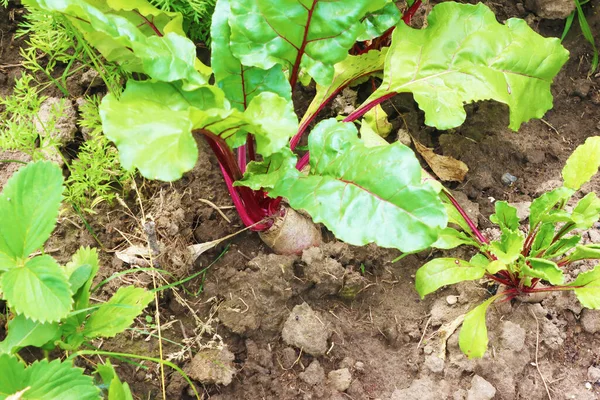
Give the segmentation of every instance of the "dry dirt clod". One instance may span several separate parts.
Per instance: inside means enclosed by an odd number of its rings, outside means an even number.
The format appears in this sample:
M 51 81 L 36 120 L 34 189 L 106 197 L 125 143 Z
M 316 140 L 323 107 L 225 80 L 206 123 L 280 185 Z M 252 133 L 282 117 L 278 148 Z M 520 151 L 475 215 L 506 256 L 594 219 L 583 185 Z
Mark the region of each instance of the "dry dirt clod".
M 539 17 L 549 19 L 564 19 L 568 17 L 575 8 L 575 3 L 571 0 L 525 0 L 525 7 L 532 11 Z
M 427 356 L 426 356 L 424 365 L 433 373 L 440 373 L 444 370 L 445 362 L 444 360 L 440 358 L 435 354 L 431 354 Z
M 592 334 L 600 332 L 600 310 L 585 309 L 582 311 L 581 322 L 582 326 L 585 331 Z
M 41 104 L 35 124 L 36 129 L 41 137 L 52 137 L 61 147 L 74 140 L 77 129 L 77 113 L 70 101 L 53 97 L 50 97 Z M 45 151 L 45 155 L 47 159 L 61 166 L 65 163 L 58 150 L 59 149 L 49 147 Z M 60 116 L 56 117 L 59 112 Z
M 526 332 L 521 326 L 510 321 L 504 321 L 502 328 L 501 340 L 504 348 L 508 350 L 515 351 L 520 351 L 524 348 L 525 342 Z
M 600 382 L 600 368 L 594 367 L 595 366 L 590 366 L 588 369 L 587 375 L 590 382 L 595 383 Z
M 325 377 L 325 373 L 323 368 L 320 364 L 318 360 L 314 360 L 306 369 L 305 371 L 299 374 L 299 378 L 306 383 L 313 386 L 317 385 L 324 381 Z
M 294 307 L 284 325 L 282 332 L 282 337 L 285 343 L 301 349 L 305 352 L 316 357 L 323 355 L 327 351 L 328 347 L 327 341 L 331 333 L 328 326 L 324 325 L 319 315 L 306 303 Z
M 472 379 L 471 383 L 471 387 L 467 393 L 467 400 L 489 400 L 493 399 L 496 393 L 496 389 L 488 382 L 479 375 L 475 375 Z
M 185 372 L 193 379 L 204 384 L 221 384 L 225 386 L 229 385 L 232 381 L 232 379 L 236 372 L 232 362 L 235 358 L 233 353 L 224 348 L 222 349 L 206 349 L 202 350 L 195 355 L 190 364 L 186 365 Z
M 352 379 L 350 372 L 348 368 L 338 369 L 339 370 L 330 371 L 328 375 L 328 382 L 331 387 L 340 392 L 346 391 L 350 386 Z

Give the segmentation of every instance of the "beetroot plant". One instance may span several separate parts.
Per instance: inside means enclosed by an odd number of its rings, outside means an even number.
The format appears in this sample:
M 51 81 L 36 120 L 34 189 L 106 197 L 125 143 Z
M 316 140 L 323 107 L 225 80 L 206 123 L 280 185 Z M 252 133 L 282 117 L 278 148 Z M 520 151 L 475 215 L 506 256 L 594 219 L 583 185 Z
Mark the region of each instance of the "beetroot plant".
M 489 98 L 510 106 L 510 127 L 515 130 L 530 118 L 540 118 L 552 106 L 551 81 L 569 56 L 558 40 L 539 37 L 523 20 L 511 19 L 501 25 L 487 6 L 445 2 L 434 7 L 423 30 L 409 27 L 410 19 L 421 2 L 416 1 L 403 12 L 390 0 L 218 0 L 212 22 L 211 68 L 196 59 L 196 45 L 183 34 L 181 14 L 159 11 L 144 0 L 61 0 L 24 0 L 45 10 L 63 13 L 107 60 L 119 63 L 136 78 L 128 81 L 123 93 L 111 93 L 102 100 L 101 111 L 104 133 L 117 145 L 124 168 L 137 168 L 144 177 L 173 182 L 197 164 L 196 136 L 207 141 L 217 158 L 230 194 L 243 223 L 259 233 L 279 253 L 295 253 L 320 242 L 320 231 L 295 210 L 302 210 L 342 240 L 355 245 L 373 243 L 411 253 L 432 246 L 448 221 L 437 187 L 422 179 L 423 172 L 412 151 L 399 143 L 373 146 L 366 128 L 369 113 L 397 93 L 410 92 L 425 114 L 425 124 L 442 129 L 457 127 L 465 120 L 464 104 Z M 371 76 L 382 82 L 367 100 L 343 120 L 329 119 L 316 123 L 320 111 L 346 87 L 362 83 Z M 292 93 L 314 80 L 317 93 L 303 116 L 297 116 Z M 296 146 L 307 134 L 308 152 L 301 153 Z M 365 115 L 360 131 L 355 124 Z
M 459 337 L 460 348 L 468 357 L 482 357 L 487 348 L 486 310 L 493 302 L 502 299 L 507 301 L 519 296 L 527 296 L 533 293 L 553 291 L 573 291 L 582 305 L 587 308 L 600 309 L 600 265 L 579 274 L 569 283 L 565 283 L 565 271 L 570 271 L 572 264 L 584 260 L 600 260 L 600 244 L 580 244 L 582 239 L 581 232 L 592 227 L 600 218 L 600 200 L 593 191 L 585 195 L 570 210 L 567 205 L 574 195 L 597 171 L 600 164 L 600 137 L 591 137 L 571 155 L 562 171 L 564 185 L 541 195 L 531 203 L 528 226 L 521 227 L 516 208 L 503 201 L 495 202 L 495 213 L 489 219 L 500 228 L 501 234 L 498 240 L 489 241 L 466 216 L 453 212 L 449 219 L 462 228 L 463 232 L 447 226 L 434 247 L 449 249 L 461 245 L 468 245 L 476 248 L 479 252 L 468 261 L 452 258 L 437 258 L 422 266 L 416 273 L 416 286 L 421 298 L 443 286 L 465 281 L 486 278 L 502 286 L 497 293 L 466 314 Z

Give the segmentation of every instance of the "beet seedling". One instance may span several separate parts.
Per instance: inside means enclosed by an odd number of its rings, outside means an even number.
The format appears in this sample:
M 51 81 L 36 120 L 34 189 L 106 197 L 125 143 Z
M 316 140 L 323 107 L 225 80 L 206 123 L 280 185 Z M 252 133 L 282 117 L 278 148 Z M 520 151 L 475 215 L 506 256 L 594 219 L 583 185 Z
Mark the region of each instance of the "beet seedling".
M 118 147 L 122 164 L 127 169 L 137 168 L 147 178 L 174 181 L 193 168 L 198 158 L 195 136 L 204 138 L 215 153 L 234 204 L 243 223 L 258 232 L 277 253 L 297 253 L 320 242 L 320 231 L 290 209 L 302 210 L 332 231 L 339 239 L 355 245 L 373 243 L 411 253 L 432 246 L 447 223 L 447 214 L 434 186 L 422 180 L 422 170 L 412 151 L 398 142 L 387 146 L 369 146 L 363 129 L 359 132 L 354 122 L 396 93 L 411 92 L 425 115 L 425 124 L 442 129 L 456 128 L 465 120 L 464 104 L 490 98 L 510 106 L 510 127 L 516 130 L 524 121 L 542 116 L 553 105 L 549 85 L 569 56 L 558 40 L 540 37 L 521 20 L 511 19 L 503 26 L 486 6 L 445 2 L 434 7 L 428 18 L 427 28 L 417 30 L 406 25 L 421 2 L 416 0 L 403 16 L 391 0 L 342 0 L 334 2 L 318 0 L 218 0 L 213 18 L 211 69 L 196 59 L 196 45 L 183 34 L 180 14 L 160 11 L 145 1 L 102 1 L 101 9 L 83 0 L 24 0 L 45 10 L 63 13 L 102 54 L 139 78 L 129 80 L 123 93 L 111 93 L 102 100 L 101 111 L 104 132 Z M 317 118 L 319 113 L 343 88 L 356 85 L 371 77 L 383 77 L 380 87 L 359 107 L 341 122 L 333 119 L 318 122 L 308 135 L 308 152 L 300 157 L 295 148 Z M 291 92 L 314 79 L 318 92 L 299 122 Z
M 468 261 L 451 258 L 438 258 L 427 263 L 417 271 L 415 281 L 417 292 L 423 297 L 443 286 L 465 281 L 487 278 L 501 285 L 499 292 L 466 314 L 459 337 L 460 348 L 468 357 L 482 357 L 487 349 L 488 340 L 485 319 L 486 311 L 490 304 L 499 299 L 510 300 L 518 296 L 525 296 L 539 292 L 572 290 L 585 308 L 600 309 L 600 265 L 578 275 L 573 281 L 566 283 L 564 273 L 572 263 L 583 260 L 600 259 L 600 244 L 579 245 L 582 238 L 578 231 L 591 228 L 600 217 L 600 199 L 592 192 L 582 197 L 570 212 L 565 206 L 580 187 L 591 179 L 600 165 L 600 137 L 590 137 L 570 155 L 562 172 L 564 186 L 543 194 L 531 203 L 528 227 L 521 227 L 516 209 L 502 200 L 495 203 L 495 213 L 489 219 L 501 229 L 501 238 L 490 242 L 463 213 L 459 215 L 455 210 L 463 210 L 456 204 L 449 207 L 450 221 L 461 227 L 464 233 L 448 226 L 433 247 L 445 249 L 466 245 L 476 247 L 479 252 Z

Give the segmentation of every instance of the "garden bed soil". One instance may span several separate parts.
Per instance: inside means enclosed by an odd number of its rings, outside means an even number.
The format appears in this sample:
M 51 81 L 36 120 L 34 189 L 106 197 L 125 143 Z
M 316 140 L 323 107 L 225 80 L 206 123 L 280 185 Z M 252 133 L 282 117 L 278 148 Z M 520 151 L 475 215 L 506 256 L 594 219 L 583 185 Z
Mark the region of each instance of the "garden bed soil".
M 421 300 L 414 289 L 414 272 L 433 256 L 470 256 L 464 250 L 423 252 L 392 263 L 399 252 L 370 245 L 362 248 L 341 244 L 326 234 L 327 244 L 298 256 L 274 256 L 252 232 L 244 231 L 191 261 L 186 246 L 218 239 L 244 228 L 234 211 L 216 161 L 204 143 L 199 141 L 200 155 L 196 168 L 173 185 L 139 180 L 124 201 L 101 205 L 86 219 L 98 242 L 77 216 L 65 213 L 45 249 L 64 264 L 81 245 L 102 246 L 99 281 L 131 267 L 116 256 L 132 244 L 145 246 L 143 225 L 153 220 L 162 252 L 153 264 L 172 275 L 128 274 L 112 280 L 94 297 L 105 298 L 125 282 L 151 287 L 183 279 L 204 270 L 193 279 L 161 293 L 158 306 L 163 338 L 162 355 L 181 365 L 196 381 L 202 397 L 214 399 L 385 399 L 529 399 L 573 399 L 600 399 L 600 311 L 582 310 L 572 293 L 559 293 L 524 302 L 517 300 L 492 305 L 488 314 L 489 350 L 482 360 L 469 360 L 459 351 L 456 332 L 444 340 L 449 325 L 496 289 L 485 281 L 464 283 L 439 291 Z M 518 133 L 508 130 L 508 108 L 490 101 L 468 106 L 467 122 L 459 128 L 443 132 L 424 126 L 423 117 L 410 96 L 397 96 L 384 106 L 396 128 L 406 128 L 414 138 L 438 152 L 464 161 L 470 168 L 464 183 L 451 187 L 466 208 L 474 212 L 481 228 L 488 228 L 494 200 L 524 203 L 559 183 L 562 166 L 575 147 L 600 132 L 600 77 L 587 77 L 591 58 L 590 47 L 575 22 L 564 43 L 572 56 L 553 84 L 554 108 L 542 119 L 524 124 Z M 133 329 L 112 340 L 94 343 L 105 350 L 159 357 L 159 349 L 154 322 L 141 316 Z M 0 95 L 8 93 L 20 69 L 11 65 L 18 62 L 18 47 L 23 43 L 12 39 L 16 25 L 9 17 L 22 11 L 16 5 L 8 10 L 0 9 L 1 48 L 0 53 Z M 162 398 L 159 368 L 147 362 L 140 366 L 115 359 L 120 377 L 129 383 L 137 399 Z M 561 36 L 564 20 L 541 20 L 526 11 L 521 3 L 506 0 L 486 1 L 501 21 L 514 16 L 526 18 L 543 36 Z M 165 368 L 166 398 L 190 399 L 190 389 L 178 374 Z M 587 15 L 593 33 L 600 32 L 599 2 L 592 0 Z M 586 233 L 590 241 L 600 241 L 600 225 Z M 518 178 L 510 187 L 503 184 L 501 178 L 506 172 Z M 12 175 L 11 164 L 0 164 L 0 176 Z M 597 177 L 583 191 L 600 190 Z M 87 367 L 98 359 L 78 362 Z M 218 211 L 203 199 L 223 208 Z

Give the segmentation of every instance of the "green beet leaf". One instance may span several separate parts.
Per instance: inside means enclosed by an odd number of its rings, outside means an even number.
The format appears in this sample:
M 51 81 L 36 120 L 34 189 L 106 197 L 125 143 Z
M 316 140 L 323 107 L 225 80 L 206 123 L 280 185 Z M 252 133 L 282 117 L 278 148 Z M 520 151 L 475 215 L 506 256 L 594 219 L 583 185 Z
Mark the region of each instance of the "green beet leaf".
M 57 264 L 53 258 L 47 255 L 42 255 L 29 260 L 21 267 L 12 269 L 4 274 L 1 279 L 1 286 L 8 304 L 17 314 L 21 314 L 30 319 L 41 323 L 59 321 L 68 315 L 72 305 L 72 293 L 67 276 L 63 268 Z
M 555 234 L 555 225 L 550 223 L 546 223 L 541 225 L 536 235 L 532 246 L 529 255 L 535 257 L 543 250 L 547 249 L 551 245 L 553 238 Z
M 583 145 L 578 146 L 568 159 L 562 171 L 565 186 L 577 191 L 581 186 L 590 180 L 594 174 L 596 174 L 600 165 L 600 136 L 588 137 Z
M 482 358 L 487 349 L 488 341 L 486 322 L 486 313 L 489 306 L 496 298 L 492 297 L 466 314 L 459 336 L 459 347 L 468 358 Z
M 582 236 L 576 235 L 567 238 L 563 238 L 557 241 L 553 245 L 549 246 L 544 254 L 544 258 L 549 259 L 561 256 L 578 245 Z
M 393 33 L 391 46 L 386 57 L 383 84 L 364 102 L 367 104 L 390 93 L 411 92 L 425 115 L 425 124 L 441 129 L 455 128 L 463 123 L 466 116 L 463 104 L 491 99 L 507 104 L 510 108 L 510 129 L 517 130 L 521 124 L 532 118 L 540 118 L 552 107 L 551 82 L 568 58 L 568 53 L 556 38 L 543 38 L 532 30 L 524 20 L 509 19 L 505 25 L 498 23 L 492 11 L 483 4 L 471 5 L 445 2 L 435 6 L 429 15 L 426 29 L 413 29 L 401 22 Z
M 243 66 L 239 60 L 231 53 L 230 42 L 231 30 L 229 26 L 230 7 L 229 0 L 218 0 L 213 14 L 211 28 L 211 63 L 217 84 L 223 91 L 234 107 L 241 111 L 245 110 L 252 99 L 262 92 L 272 92 L 289 101 L 291 100 L 291 88 L 284 73 L 281 65 L 276 65 L 267 70 L 255 67 Z
M 513 231 L 518 230 L 519 226 L 519 219 L 517 215 L 517 209 L 504 201 L 497 201 L 495 204 L 495 214 L 490 215 L 490 221 L 496 224 L 503 230 L 509 230 Z
M 568 257 L 568 261 L 571 262 L 587 259 L 600 259 L 600 244 L 591 244 L 589 245 L 577 245 L 572 253 Z
M 64 187 L 62 173 L 58 165 L 48 162 L 35 162 L 23 167 L 8 180 L 0 196 L 0 255 L 0 270 L 6 270 L 9 265 L 7 257 L 15 260 L 24 258 L 42 246 L 49 237 L 56 224 Z
M 466 261 L 453 258 L 437 258 L 427 263 L 416 271 L 415 282 L 416 289 L 422 299 L 426 295 L 433 292 L 443 286 L 457 283 L 463 281 L 480 279 L 485 275 L 486 269 L 485 267 L 473 265 Z
M 253 187 L 274 185 L 266 189 L 271 197 L 285 196 L 293 208 L 306 210 L 316 223 L 323 222 L 339 239 L 354 245 L 362 245 L 374 242 L 383 247 L 397 248 L 406 253 L 423 249 L 436 242 L 439 231 L 445 227 L 447 220 L 443 205 L 434 189 L 428 183 L 421 183 L 421 168 L 412 151 L 399 143 L 386 146 L 366 147 L 358 137 L 356 127 L 350 123 L 342 123 L 329 119 L 318 124 L 309 136 L 310 172 L 307 176 L 294 169 L 289 169 L 290 161 L 280 162 L 276 179 L 267 175 L 248 175 L 239 184 L 245 185 L 251 181 Z
M 477 247 L 478 243 L 469 237 L 463 232 L 457 230 L 450 227 L 447 227 L 441 231 L 438 238 L 436 242 L 431 245 L 431 247 L 442 249 L 450 249 L 455 248 L 462 245 L 468 245 Z
M 32 346 L 41 347 L 47 343 L 59 337 L 61 330 L 57 322 L 43 324 L 39 322 L 35 322 L 21 315 L 18 315 L 8 322 L 8 333 L 4 341 L 0 342 L 0 353 L 14 353 L 27 346 Z
M 37 361 L 26 367 L 14 358 L 7 355 L 0 355 L 0 393 L 0 400 L 8 398 L 12 395 L 16 395 L 11 399 L 32 400 L 101 400 L 99 389 L 94 385 L 92 378 L 83 374 L 83 369 L 74 367 L 70 361 L 55 360 L 50 362 L 47 360 Z
M 560 206 L 564 203 L 573 195 L 574 190 L 564 187 L 560 187 L 558 188 L 543 194 L 539 198 L 534 199 L 530 207 L 530 215 L 529 219 L 530 223 L 530 229 L 534 229 L 541 221 L 548 219 L 548 216 L 559 211 L 555 207 Z
M 359 41 L 367 41 L 378 37 L 385 33 L 390 28 L 396 25 L 401 20 L 401 15 L 398 8 L 394 2 L 388 0 L 386 5 L 382 8 L 379 8 L 379 4 L 376 4 L 374 10 L 368 12 L 362 22 L 360 30 L 361 31 L 357 39 Z
M 40 0 L 26 0 L 25 4 L 32 4 L 41 9 L 53 12 L 59 12 L 69 17 L 72 24 L 82 32 L 86 40 L 97 49 L 109 61 L 118 62 L 126 71 L 144 73 L 157 80 L 168 82 L 181 81 L 185 88 L 190 89 L 198 87 L 207 83 L 211 72 L 209 68 L 196 59 L 196 45 L 184 35 L 182 27 L 182 16 L 178 13 L 168 13 L 160 10 L 143 0 L 132 2 L 126 0 L 106 2 L 103 6 L 100 2 L 94 2 L 95 6 L 83 0 L 66 0 L 62 1 Z
M 600 200 L 595 193 L 591 192 L 582 198 L 575 207 L 570 217 L 575 224 L 575 229 L 589 229 L 600 219 Z
M 584 307 L 592 309 L 600 309 L 600 265 L 593 268 L 593 270 L 581 273 L 577 276 L 576 280 L 569 284 L 568 286 L 574 287 L 574 291 L 579 301 Z
M 527 276 L 540 278 L 549 282 L 553 285 L 560 285 L 564 283 L 564 278 L 563 271 L 553 262 L 545 259 L 535 258 L 527 258 L 526 260 L 529 265 L 525 264 L 521 267 L 521 272 Z
M 510 231 L 506 230 L 502 232 L 500 240 L 491 242 L 489 246 L 491 252 L 502 262 L 507 265 L 514 262 L 518 259 L 525 241 L 524 235 L 519 231 Z
M 318 84 L 327 85 L 331 82 L 334 72 L 334 64 L 347 58 L 348 51 L 361 33 L 361 20 L 368 11 L 373 11 L 386 5 L 387 1 L 383 0 L 370 1 L 366 0 L 340 0 L 335 2 L 319 0 L 230 0 L 231 15 L 228 22 L 231 27 L 231 51 L 244 65 L 253 66 L 267 70 L 280 63 L 294 74 L 302 67 Z
M 84 336 L 90 339 L 98 337 L 113 337 L 117 334 L 123 331 L 131 325 L 133 321 L 154 298 L 153 294 L 144 289 L 131 286 L 119 288 L 110 300 L 99 307 L 90 317 L 87 321 L 83 332 Z

